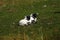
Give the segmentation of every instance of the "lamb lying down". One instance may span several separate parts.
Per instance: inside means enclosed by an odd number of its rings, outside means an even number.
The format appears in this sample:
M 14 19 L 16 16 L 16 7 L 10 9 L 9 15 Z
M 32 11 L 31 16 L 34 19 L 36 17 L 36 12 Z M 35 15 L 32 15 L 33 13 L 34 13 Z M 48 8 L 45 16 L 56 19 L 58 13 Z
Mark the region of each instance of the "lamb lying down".
M 36 23 L 37 21 L 37 15 L 39 14 L 36 13 L 34 13 L 29 16 L 25 16 L 25 18 L 19 21 L 19 25 L 23 26 L 26 25 L 33 24 L 31 23 Z

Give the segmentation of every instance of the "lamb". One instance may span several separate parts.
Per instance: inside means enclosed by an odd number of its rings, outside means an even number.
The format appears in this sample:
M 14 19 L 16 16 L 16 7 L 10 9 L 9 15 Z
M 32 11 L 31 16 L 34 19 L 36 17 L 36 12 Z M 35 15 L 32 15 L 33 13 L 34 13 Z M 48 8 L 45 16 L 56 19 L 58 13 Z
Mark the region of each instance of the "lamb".
M 19 25 L 25 26 L 23 25 L 29 25 L 33 23 L 36 23 L 37 21 L 37 17 L 38 13 L 33 13 L 33 14 L 26 16 L 25 17 L 25 18 L 19 21 Z

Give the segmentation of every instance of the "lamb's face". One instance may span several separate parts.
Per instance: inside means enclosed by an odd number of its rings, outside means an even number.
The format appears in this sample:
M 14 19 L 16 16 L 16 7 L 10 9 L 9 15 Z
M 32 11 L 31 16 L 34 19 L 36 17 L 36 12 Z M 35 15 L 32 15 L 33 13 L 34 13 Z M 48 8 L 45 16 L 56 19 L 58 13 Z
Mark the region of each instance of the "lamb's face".
M 30 17 L 31 23 L 36 23 L 37 19 L 37 15 L 39 14 L 36 13 L 34 13 L 30 15 L 31 19 Z
M 37 17 L 38 13 L 34 13 L 29 16 L 31 16 L 35 19 Z
M 37 14 L 33 14 L 32 17 L 35 18 L 37 17 Z

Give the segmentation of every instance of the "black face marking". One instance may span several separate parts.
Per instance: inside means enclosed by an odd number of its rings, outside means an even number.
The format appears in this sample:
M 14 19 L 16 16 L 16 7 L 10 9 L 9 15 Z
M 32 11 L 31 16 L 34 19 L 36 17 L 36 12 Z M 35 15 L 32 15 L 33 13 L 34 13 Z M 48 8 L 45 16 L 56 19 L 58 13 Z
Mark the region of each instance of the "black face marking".
M 37 14 L 35 13 L 31 15 L 33 16 L 31 17 L 36 18 L 37 16 Z
M 27 20 L 30 20 L 30 16 L 26 16 Z

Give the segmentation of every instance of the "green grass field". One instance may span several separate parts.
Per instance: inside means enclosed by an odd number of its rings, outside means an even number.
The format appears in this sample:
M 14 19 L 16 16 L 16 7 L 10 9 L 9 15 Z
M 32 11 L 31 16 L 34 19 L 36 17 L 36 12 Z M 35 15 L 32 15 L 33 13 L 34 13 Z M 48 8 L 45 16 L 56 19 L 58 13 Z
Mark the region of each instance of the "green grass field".
M 54 13 L 56 12 L 60 12 L 60 0 L 0 0 L 0 40 L 60 40 L 60 13 Z M 30 15 L 31 13 L 35 13 L 33 12 L 39 13 L 38 18 L 38 20 L 36 24 L 34 24 L 27 26 L 22 27 L 24 26 L 18 26 L 18 23 L 20 19 L 24 18 L 25 15 Z M 45 8 L 44 5 L 47 5 Z

